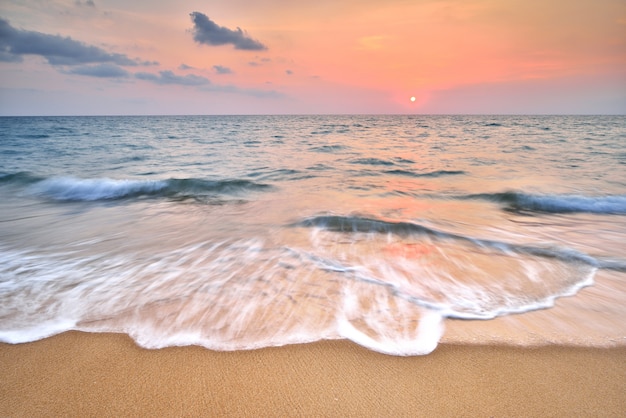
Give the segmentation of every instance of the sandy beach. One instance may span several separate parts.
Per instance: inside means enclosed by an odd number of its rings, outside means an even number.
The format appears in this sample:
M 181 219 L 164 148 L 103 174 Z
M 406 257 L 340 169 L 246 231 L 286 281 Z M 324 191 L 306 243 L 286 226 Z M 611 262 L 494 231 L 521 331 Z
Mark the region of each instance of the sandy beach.
M 47 339 L 20 345 L 0 344 L 0 416 L 371 416 L 623 416 L 626 410 L 626 348 L 596 349 L 551 346 L 540 348 L 441 345 L 431 355 L 416 357 L 393 357 L 372 352 L 346 341 L 332 341 L 240 352 L 215 352 L 199 347 L 176 347 L 158 350 L 148 350 L 138 347 L 127 335 L 68 332 Z

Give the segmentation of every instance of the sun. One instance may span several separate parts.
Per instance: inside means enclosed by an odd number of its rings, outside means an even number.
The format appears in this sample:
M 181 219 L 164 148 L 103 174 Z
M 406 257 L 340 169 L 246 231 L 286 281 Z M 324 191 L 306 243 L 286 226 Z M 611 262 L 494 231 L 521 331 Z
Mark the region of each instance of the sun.
M 411 96 L 413 97 L 410 97 L 410 101 L 413 102 L 415 102 L 416 99 L 415 96 Z

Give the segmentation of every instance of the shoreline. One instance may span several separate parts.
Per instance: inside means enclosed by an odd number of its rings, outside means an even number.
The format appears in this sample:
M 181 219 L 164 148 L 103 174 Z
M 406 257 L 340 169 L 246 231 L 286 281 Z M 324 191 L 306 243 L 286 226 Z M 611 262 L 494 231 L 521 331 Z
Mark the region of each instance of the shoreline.
M 393 357 L 370 351 L 346 340 L 339 340 L 235 352 L 216 352 L 197 346 L 175 347 L 153 350 L 142 349 L 127 335 L 70 331 L 34 342 L 15 345 L 0 343 L 0 416 L 261 416 L 622 416 L 626 411 L 626 347 L 590 348 L 559 346 L 530 347 L 453 345 L 443 344 L 429 355 L 412 357 Z

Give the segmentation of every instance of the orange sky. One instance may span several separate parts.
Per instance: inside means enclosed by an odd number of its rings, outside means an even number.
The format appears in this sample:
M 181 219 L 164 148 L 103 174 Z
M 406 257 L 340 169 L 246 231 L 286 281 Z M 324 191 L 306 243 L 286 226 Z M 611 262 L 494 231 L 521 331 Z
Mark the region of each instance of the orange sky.
M 622 0 L 572 1 L 519 1 L 499 0 L 471 1 L 438 0 L 342 1 L 231 0 L 227 2 L 183 1 L 54 0 L 46 2 L 27 0 L 0 4 L 0 15 L 10 30 L 0 37 L 0 114 L 228 113 L 626 113 L 626 3 Z M 230 43 L 215 45 L 194 41 L 194 24 L 189 15 L 199 11 L 218 26 L 234 32 L 241 27 L 243 35 L 266 46 L 261 50 L 243 50 Z M 80 44 L 136 61 L 132 65 L 111 57 L 77 63 L 58 62 L 45 55 L 69 38 L 67 49 Z M 37 32 L 41 35 L 27 47 L 20 47 L 20 41 Z M 41 41 L 39 50 L 31 45 Z

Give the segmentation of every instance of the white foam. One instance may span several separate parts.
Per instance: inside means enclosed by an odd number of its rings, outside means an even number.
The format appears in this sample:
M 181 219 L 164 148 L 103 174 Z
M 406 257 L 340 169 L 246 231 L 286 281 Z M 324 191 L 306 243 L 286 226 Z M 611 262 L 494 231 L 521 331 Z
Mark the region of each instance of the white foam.
M 117 180 L 108 178 L 92 179 L 81 179 L 73 177 L 54 177 L 36 183 L 30 186 L 28 191 L 33 194 L 45 196 L 57 200 L 84 201 L 92 201 L 106 199 L 116 199 L 138 193 L 152 193 L 163 189 L 167 187 L 167 181 L 161 181 Z
M 527 208 L 533 210 L 537 210 L 549 212 L 582 212 L 604 214 L 626 214 L 626 195 L 600 196 L 590 197 L 592 196 L 564 195 L 548 195 L 544 196 L 538 195 L 529 195 L 521 194 L 518 199 L 518 204 L 523 208 Z
M 74 320 L 60 318 L 48 321 L 39 322 L 23 328 L 13 329 L 0 329 L 0 342 L 16 344 L 34 341 L 49 337 L 75 328 L 76 324 Z
M 482 270 L 473 273 L 467 264 L 455 266 L 456 262 L 469 262 L 465 259 L 444 258 L 442 263 L 437 262 L 435 251 L 419 263 L 412 259 L 390 259 L 376 245 L 389 245 L 389 236 L 383 235 L 379 243 L 373 235 L 339 249 L 327 242 L 328 233 L 316 231 L 314 253 L 299 249 L 274 246 L 261 239 L 190 243 L 184 247 L 157 253 L 92 253 L 90 240 L 85 242 L 85 254 L 77 244 L 70 252 L 0 251 L 0 289 L 5 301 L 0 307 L 0 340 L 13 343 L 32 341 L 72 329 L 95 332 L 126 332 L 145 348 L 160 348 L 175 345 L 198 345 L 217 350 L 239 350 L 308 342 L 325 339 L 346 338 L 375 351 L 392 355 L 423 355 L 435 349 L 444 331 L 444 317 L 488 318 L 507 313 L 537 309 L 553 304 L 556 297 L 572 294 L 582 287 L 592 283 L 594 268 L 585 267 L 586 276 L 559 283 L 539 299 L 525 300 L 527 289 L 501 288 L 495 276 L 484 283 L 454 276 L 455 270 L 482 278 Z M 536 286 L 541 275 L 552 271 L 542 263 L 566 263 L 559 259 L 536 260 L 522 261 L 529 285 Z
M 415 337 L 409 338 L 401 335 L 387 336 L 378 336 L 378 339 L 372 337 L 356 328 L 346 317 L 339 318 L 337 324 L 337 328 L 339 335 L 369 349 L 385 354 L 399 356 L 404 356 L 425 355 L 431 353 L 437 346 L 444 331 L 443 318 L 439 313 L 432 311 L 426 311 L 420 319 Z

